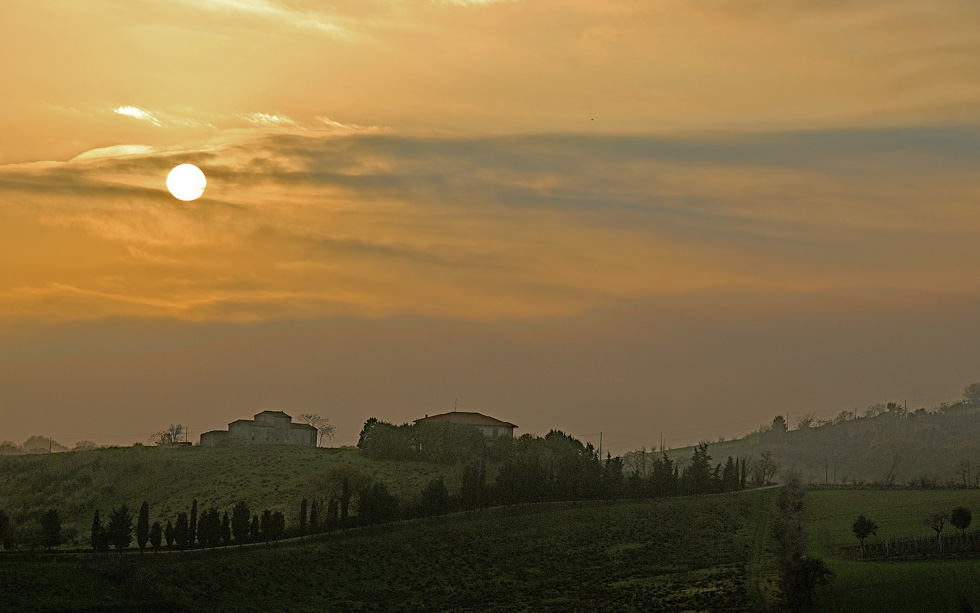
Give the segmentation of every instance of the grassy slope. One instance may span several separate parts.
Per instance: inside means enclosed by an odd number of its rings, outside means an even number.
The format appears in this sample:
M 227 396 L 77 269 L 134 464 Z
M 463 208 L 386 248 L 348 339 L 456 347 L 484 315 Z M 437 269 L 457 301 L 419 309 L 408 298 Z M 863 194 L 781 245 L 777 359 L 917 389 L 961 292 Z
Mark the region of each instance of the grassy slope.
M 980 490 L 926 491 L 829 490 L 808 492 L 805 502 L 808 534 L 811 554 L 823 557 L 836 574 L 833 584 L 824 595 L 823 608 L 833 611 L 920 611 L 924 612 L 959 611 L 960 600 L 965 598 L 976 608 L 980 603 L 980 584 L 975 580 L 980 573 L 980 560 L 925 561 L 921 562 L 883 561 L 866 562 L 841 560 L 836 553 L 839 548 L 858 543 L 850 529 L 855 518 L 862 513 L 879 523 L 878 538 L 895 538 L 904 536 L 929 537 L 935 533 L 922 522 L 929 513 L 961 505 L 980 511 Z
M 441 474 L 447 478 L 447 487 L 458 489 L 459 469 L 422 463 L 373 461 L 364 458 L 358 449 L 316 449 L 281 446 L 255 446 L 232 448 L 182 448 L 136 447 L 37 455 L 0 457 L 0 507 L 19 519 L 56 507 L 62 515 L 64 528 L 75 528 L 82 539 L 87 535 L 95 509 L 100 509 L 105 522 L 110 509 L 126 503 L 135 512 L 144 499 L 150 504 L 151 521 L 175 519 L 177 512 L 190 509 L 192 499 L 197 498 L 200 506 L 228 509 L 239 499 L 245 499 L 254 511 L 266 509 L 283 511 L 291 524 L 298 517 L 300 500 L 311 495 L 308 485 L 311 475 L 338 464 L 352 464 L 386 483 L 391 491 L 402 500 L 415 500 L 427 481 Z
M 88 557 L 47 561 L 10 561 L 0 565 L 0 584 L 13 587 L 0 594 L 0 610 L 129 605 L 166 600 L 190 610 L 389 611 L 442 611 L 697 610 L 760 611 L 753 589 L 746 589 L 752 569 L 771 567 L 758 531 L 769 521 L 775 491 L 703 498 L 611 503 L 569 503 L 502 508 L 461 515 L 371 528 L 327 537 L 317 542 L 264 549 L 185 555 L 174 554 Z

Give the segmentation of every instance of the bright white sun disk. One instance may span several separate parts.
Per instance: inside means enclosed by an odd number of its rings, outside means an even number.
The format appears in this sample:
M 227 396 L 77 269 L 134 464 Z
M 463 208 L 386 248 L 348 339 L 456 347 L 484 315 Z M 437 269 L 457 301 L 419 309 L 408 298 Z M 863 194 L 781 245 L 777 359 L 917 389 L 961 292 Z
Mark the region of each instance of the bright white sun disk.
M 168 175 L 166 183 L 169 190 L 173 196 L 182 201 L 191 201 L 200 197 L 203 193 L 206 187 L 207 182 L 204 174 L 199 168 L 192 164 L 185 163 L 179 165 L 172 169 Z

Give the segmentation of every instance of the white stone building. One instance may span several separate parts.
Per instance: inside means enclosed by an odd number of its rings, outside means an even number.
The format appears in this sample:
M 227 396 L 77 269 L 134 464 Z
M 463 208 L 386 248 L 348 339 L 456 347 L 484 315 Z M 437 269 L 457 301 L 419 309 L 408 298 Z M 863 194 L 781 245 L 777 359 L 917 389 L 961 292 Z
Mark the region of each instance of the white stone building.
M 230 423 L 228 430 L 216 430 L 203 433 L 200 440 L 200 446 L 212 446 L 270 444 L 316 447 L 318 433 L 316 428 L 307 424 L 293 423 L 289 415 L 281 411 L 267 411 L 256 414 L 253 420 L 240 419 Z

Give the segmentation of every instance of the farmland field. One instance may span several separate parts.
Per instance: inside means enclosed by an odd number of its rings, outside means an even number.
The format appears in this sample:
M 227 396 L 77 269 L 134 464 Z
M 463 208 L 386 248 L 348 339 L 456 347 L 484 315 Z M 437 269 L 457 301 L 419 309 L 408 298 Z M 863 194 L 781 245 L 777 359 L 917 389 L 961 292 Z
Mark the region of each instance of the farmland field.
M 0 610 L 110 607 L 121 611 L 155 604 L 163 610 L 416 611 L 473 611 L 666 610 L 759 611 L 768 607 L 761 594 L 769 591 L 775 566 L 773 540 L 768 532 L 776 494 L 775 490 L 706 497 L 628 502 L 559 503 L 500 508 L 327 535 L 313 542 L 258 549 L 176 554 L 65 556 L 33 560 L 7 559 L 0 562 Z
M 863 514 L 877 522 L 879 528 L 877 538 L 927 537 L 936 535 L 923 521 L 933 511 L 947 511 L 956 506 L 965 506 L 980 513 L 980 491 L 976 490 L 820 490 L 807 493 L 805 503 L 806 524 L 811 554 L 823 557 L 835 574 L 834 582 L 821 595 L 822 611 L 920 611 L 925 612 L 958 611 L 964 599 L 976 609 L 980 606 L 980 585 L 975 578 L 980 575 L 980 560 L 870 561 L 843 560 L 838 553 L 840 547 L 858 544 L 850 528 L 857 515 Z

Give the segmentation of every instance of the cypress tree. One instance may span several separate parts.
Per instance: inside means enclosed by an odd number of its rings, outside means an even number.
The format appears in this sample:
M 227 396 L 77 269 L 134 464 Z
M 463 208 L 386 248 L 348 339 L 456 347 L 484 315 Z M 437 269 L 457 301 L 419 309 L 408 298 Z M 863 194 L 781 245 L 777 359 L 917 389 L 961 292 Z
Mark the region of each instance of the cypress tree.
M 284 537 L 285 531 L 285 518 L 283 512 L 278 511 L 273 513 L 270 520 L 271 539 L 277 541 Z
M 264 510 L 260 521 L 261 539 L 265 541 L 271 540 L 272 530 L 273 530 L 272 523 L 272 514 L 269 509 Z
M 224 546 L 227 546 L 231 543 L 232 537 L 229 515 L 225 509 L 221 522 L 220 533 L 221 541 Z
M 192 502 L 192 507 L 189 522 L 189 541 L 188 545 L 193 549 L 195 541 L 195 536 L 197 532 L 198 516 L 198 504 L 196 498 Z
M 316 534 L 318 527 L 318 505 L 316 497 L 314 497 L 310 505 L 309 522 L 309 530 L 311 534 Z
M 244 544 L 248 539 L 249 533 L 249 525 L 250 511 L 248 505 L 243 501 L 239 501 L 233 508 L 231 522 L 231 528 L 235 541 L 240 545 Z
M 147 501 L 143 501 L 139 513 L 137 525 L 137 543 L 141 553 L 144 550 L 148 540 L 149 534 L 149 511 Z
M 41 521 L 43 545 L 48 548 L 54 547 L 61 544 L 61 521 L 57 509 L 51 509 L 42 516 Z
M 188 544 L 188 531 L 189 533 L 188 517 L 186 512 L 180 512 L 177 517 L 177 521 L 174 532 L 175 542 L 180 549 L 186 548 Z
M 9 538 L 10 526 L 10 516 L 4 511 L 0 509 L 0 545 L 2 545 L 4 549 L 9 549 L 10 542 Z
M 101 551 L 105 549 L 103 545 L 105 541 L 103 529 L 100 518 L 99 511 L 96 510 L 93 520 L 91 530 L 90 544 L 94 550 Z
M 260 523 L 258 515 L 253 515 L 250 526 L 249 537 L 250 542 L 259 542 L 261 536 L 260 533 Z
M 154 550 L 159 550 L 161 547 L 163 532 L 161 525 L 159 521 L 155 521 L 152 525 L 149 531 L 149 542 Z
M 308 503 L 306 498 L 303 498 L 301 502 L 300 517 L 300 536 L 304 536 L 307 531 L 307 511 Z
M 328 515 L 328 525 L 332 528 L 337 526 L 339 519 L 339 501 L 335 498 L 331 498 L 328 502 L 327 517 Z
M 175 530 L 172 522 L 168 518 L 168 522 L 164 534 L 168 548 L 172 548 L 175 538 Z
M 127 505 L 123 504 L 120 508 L 112 511 L 108 525 L 108 531 L 111 544 L 118 550 L 126 548 L 132 543 L 132 517 Z
M 351 497 L 351 492 L 348 475 L 344 475 L 342 483 L 341 497 L 339 502 L 340 506 L 340 518 L 341 524 L 346 525 L 348 518 L 348 514 Z

